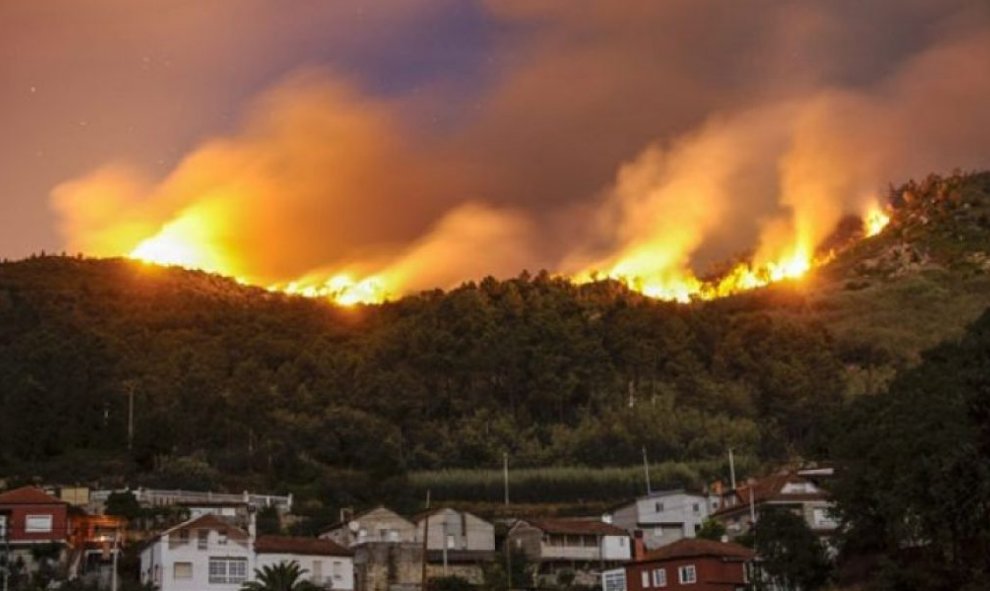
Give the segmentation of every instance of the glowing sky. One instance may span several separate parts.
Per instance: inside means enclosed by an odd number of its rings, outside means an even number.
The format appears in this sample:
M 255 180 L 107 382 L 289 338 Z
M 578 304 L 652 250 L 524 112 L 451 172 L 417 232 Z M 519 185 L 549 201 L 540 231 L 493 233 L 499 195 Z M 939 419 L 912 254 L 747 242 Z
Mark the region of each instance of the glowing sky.
M 784 255 L 799 242 L 817 240 L 842 213 L 864 213 L 886 182 L 939 169 L 990 167 L 990 8 L 984 0 L 901 0 L 808 2 L 707 0 L 294 0 L 181 0 L 148 3 L 129 0 L 6 0 L 0 7 L 0 254 L 13 259 L 43 249 L 122 255 L 168 228 L 197 227 L 205 243 L 222 245 L 206 258 L 237 253 L 223 268 L 261 281 L 286 283 L 300 278 L 387 273 L 424 288 L 470 278 L 544 267 L 573 273 L 632 265 L 640 252 L 661 274 L 747 250 L 768 261 Z

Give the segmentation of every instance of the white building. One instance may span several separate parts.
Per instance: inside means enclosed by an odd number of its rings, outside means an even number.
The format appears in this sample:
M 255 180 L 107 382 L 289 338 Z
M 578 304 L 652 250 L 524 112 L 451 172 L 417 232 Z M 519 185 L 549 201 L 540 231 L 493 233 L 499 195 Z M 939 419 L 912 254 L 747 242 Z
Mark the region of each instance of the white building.
M 717 507 L 717 499 L 681 490 L 672 490 L 653 493 L 616 508 L 605 515 L 603 519 L 631 533 L 641 532 L 646 549 L 655 549 L 682 539 L 694 537 L 704 521 Z
M 201 591 L 208 589 L 236 591 L 251 576 L 254 561 L 251 534 L 214 515 L 208 514 L 187 521 L 163 532 L 154 538 L 141 554 L 141 580 L 145 583 L 151 583 L 163 591 Z
M 286 561 L 297 561 L 306 572 L 304 576 L 318 585 L 341 591 L 354 590 L 353 559 L 350 551 L 328 540 L 274 536 L 264 536 L 255 540 L 253 524 L 245 530 L 214 514 L 204 514 L 171 528 L 152 538 L 141 554 L 141 581 L 155 585 L 161 591 L 238 591 L 243 583 L 254 578 L 256 569 Z
M 331 588 L 335 591 L 351 591 L 355 588 L 354 577 L 353 553 L 330 540 L 308 538 L 277 536 L 260 536 L 255 543 L 255 568 L 260 569 L 266 566 L 273 566 L 283 562 L 295 561 L 308 572 L 303 576 L 320 587 Z

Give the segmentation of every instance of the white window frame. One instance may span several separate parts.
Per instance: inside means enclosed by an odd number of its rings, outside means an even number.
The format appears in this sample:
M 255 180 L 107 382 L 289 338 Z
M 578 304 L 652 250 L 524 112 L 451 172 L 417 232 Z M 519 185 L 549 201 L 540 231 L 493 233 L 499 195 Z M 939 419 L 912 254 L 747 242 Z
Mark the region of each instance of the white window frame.
M 655 568 L 652 572 L 652 581 L 654 587 L 662 588 L 667 586 L 666 573 L 665 568 Z
M 197 549 L 204 550 L 208 548 L 209 542 L 209 536 L 210 530 L 197 530 Z
M 647 570 L 641 570 L 641 586 L 644 588 L 651 588 L 650 572 Z
M 26 515 L 24 529 L 25 533 L 51 533 L 53 530 L 53 516 L 50 514 L 36 514 L 32 515 Z
M 697 572 L 694 564 L 690 564 L 688 565 L 680 566 L 678 569 L 678 579 L 680 584 L 693 584 L 697 582 Z
M 239 557 L 210 557 L 208 563 L 208 582 L 211 584 L 241 584 L 247 580 L 247 559 Z

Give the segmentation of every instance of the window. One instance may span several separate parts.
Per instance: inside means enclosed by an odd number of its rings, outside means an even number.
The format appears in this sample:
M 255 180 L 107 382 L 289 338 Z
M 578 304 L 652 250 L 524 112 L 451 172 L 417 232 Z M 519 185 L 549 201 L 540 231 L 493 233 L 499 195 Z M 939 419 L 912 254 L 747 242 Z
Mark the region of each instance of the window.
M 211 557 L 209 560 L 209 583 L 214 584 L 240 584 L 246 580 L 247 568 L 247 558 L 221 558 Z
M 221 545 L 226 545 L 228 541 L 228 537 L 226 532 L 219 532 L 218 535 L 218 544 Z
M 198 530 L 197 548 L 205 550 L 208 546 L 209 530 Z
M 603 578 L 604 580 L 603 591 L 626 591 L 626 581 L 624 569 L 615 569 L 617 570 L 605 571 Z
M 678 570 L 679 574 L 679 582 L 682 584 L 692 584 L 696 582 L 696 570 L 694 565 L 680 566 Z
M 173 566 L 173 579 L 191 579 L 193 575 L 193 566 L 191 562 L 176 562 Z
M 333 561 L 333 577 L 336 581 L 342 579 L 342 561 Z
M 644 569 L 641 573 L 641 586 L 644 588 L 650 588 L 650 572 Z
M 453 549 L 456 547 L 455 542 L 455 536 L 452 534 L 447 534 L 446 539 L 446 545 L 448 549 Z
M 311 573 L 313 582 L 319 583 L 323 580 L 322 565 L 322 560 L 314 560 L 312 563 Z
M 0 515 L 0 539 L 6 539 L 7 519 L 6 515 Z
M 27 515 L 25 522 L 25 532 L 30 533 L 48 533 L 52 531 L 52 515 Z
M 700 511 L 700 504 L 698 503 L 693 503 L 692 508 L 693 512 L 695 513 L 699 513 Z
M 655 505 L 655 512 L 659 513 L 664 511 L 664 504 L 661 502 L 656 502 Z
M 188 542 L 189 538 L 189 530 L 185 529 L 181 530 L 180 531 L 178 537 L 180 542 Z
M 653 585 L 656 587 L 666 587 L 667 583 L 666 578 L 666 570 L 663 568 L 657 568 L 652 571 Z

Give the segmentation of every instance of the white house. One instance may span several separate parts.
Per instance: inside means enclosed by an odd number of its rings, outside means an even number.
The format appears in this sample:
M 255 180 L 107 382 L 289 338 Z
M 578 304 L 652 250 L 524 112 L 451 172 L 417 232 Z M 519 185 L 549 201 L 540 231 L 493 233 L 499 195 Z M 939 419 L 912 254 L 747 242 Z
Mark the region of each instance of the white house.
M 237 527 L 229 520 L 213 514 L 204 514 L 173 527 L 152 538 L 141 554 L 141 581 L 155 585 L 161 591 L 238 591 L 243 583 L 254 578 L 256 569 L 286 561 L 297 561 L 306 572 L 303 576 L 320 586 L 341 591 L 354 591 L 354 573 L 353 558 L 350 551 L 329 540 L 275 536 L 265 536 L 255 539 L 252 523 L 248 530 Z
M 163 532 L 151 540 L 141 553 L 141 579 L 143 583 L 151 583 L 163 591 L 202 591 L 208 589 L 219 591 L 236 591 L 252 575 L 253 561 L 252 535 L 211 513 L 186 521 Z
M 308 572 L 303 576 L 320 587 L 331 588 L 335 591 L 352 591 L 354 587 L 354 575 L 353 552 L 330 540 L 309 538 L 277 536 L 259 536 L 255 543 L 255 568 L 259 569 L 285 562 L 295 561 Z
M 682 539 L 694 537 L 704 521 L 717 507 L 718 500 L 698 493 L 693 493 L 682 490 L 656 492 L 615 508 L 604 516 L 605 520 L 633 534 L 641 532 L 646 549 L 655 549 Z

